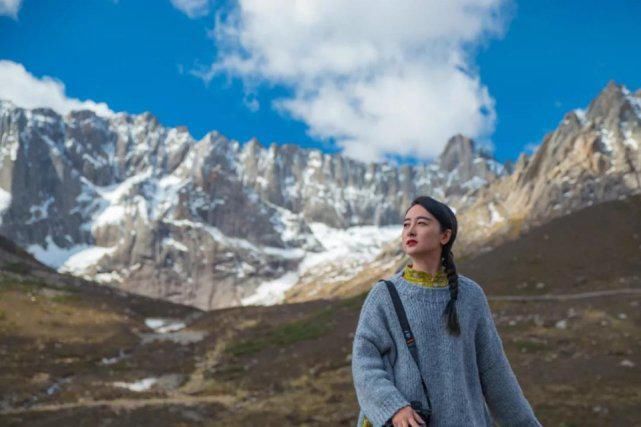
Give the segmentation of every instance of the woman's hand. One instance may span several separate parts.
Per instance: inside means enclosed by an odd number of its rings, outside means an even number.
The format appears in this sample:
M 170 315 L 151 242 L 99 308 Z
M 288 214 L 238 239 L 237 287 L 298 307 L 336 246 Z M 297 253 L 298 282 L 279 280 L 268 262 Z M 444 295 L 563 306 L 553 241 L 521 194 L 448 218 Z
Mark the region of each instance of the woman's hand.
M 402 408 L 396 412 L 392 419 L 392 423 L 394 427 L 417 427 L 425 425 L 424 421 L 421 418 L 417 412 L 415 412 L 409 405 Z

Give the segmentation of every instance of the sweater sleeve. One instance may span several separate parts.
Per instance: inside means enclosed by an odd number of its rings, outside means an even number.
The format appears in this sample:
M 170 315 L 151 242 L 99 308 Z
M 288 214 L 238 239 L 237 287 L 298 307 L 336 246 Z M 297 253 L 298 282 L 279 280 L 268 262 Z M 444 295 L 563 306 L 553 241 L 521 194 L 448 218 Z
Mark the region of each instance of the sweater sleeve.
M 363 412 L 374 425 L 382 425 L 388 420 L 400 409 L 410 404 L 395 386 L 391 375 L 386 371 L 383 356 L 389 352 L 394 344 L 390 334 L 382 305 L 384 301 L 382 291 L 388 292 L 382 287 L 375 285 L 368 295 L 362 307 L 353 343 L 352 356 L 352 369 L 354 384 L 358 401 Z
M 479 370 L 481 386 L 488 406 L 493 416 L 501 426 L 511 426 L 520 427 L 541 426 L 521 389 L 504 351 L 502 341 L 499 335 L 485 294 L 482 290 L 480 318 L 476 330 L 475 336 L 477 356 L 477 363 Z

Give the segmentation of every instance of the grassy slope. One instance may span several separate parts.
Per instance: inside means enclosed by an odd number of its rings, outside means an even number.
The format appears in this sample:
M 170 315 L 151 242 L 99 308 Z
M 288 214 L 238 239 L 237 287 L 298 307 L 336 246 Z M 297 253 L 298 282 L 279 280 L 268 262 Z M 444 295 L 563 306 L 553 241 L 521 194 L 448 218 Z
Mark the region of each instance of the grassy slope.
M 91 296 L 34 291 L 34 287 L 3 283 L 0 288 L 0 397 L 12 392 L 11 407 L 27 407 L 30 396 L 38 396 L 37 404 L 111 400 L 111 405 L 90 406 L 81 403 L 48 411 L 32 411 L 3 415 L 7 423 L 27 422 L 42 425 L 113 420 L 119 425 L 253 425 L 353 425 L 357 410 L 351 379 L 350 358 L 352 336 L 364 294 L 341 300 L 309 302 L 279 306 L 233 308 L 206 313 L 193 321 L 188 329 L 208 333 L 202 341 L 187 346 L 169 342 L 142 344 L 132 331 L 143 330 L 143 302 L 137 312 L 120 300 L 104 307 Z M 490 301 L 508 358 L 527 396 L 544 426 L 641 425 L 641 294 L 558 301 Z M 459 272 L 479 281 L 489 295 L 565 294 L 597 289 L 641 288 L 641 237 L 641 197 L 597 206 L 554 221 L 491 251 L 458 263 Z M 110 382 L 171 374 L 181 378 L 174 384 L 138 394 L 109 386 Z M 126 348 L 130 357 L 110 366 L 100 365 L 101 357 L 113 356 L 121 348 Z M 62 378 L 71 380 L 60 385 L 61 391 L 48 396 L 43 391 Z M 21 326 L 17 315 L 31 318 Z

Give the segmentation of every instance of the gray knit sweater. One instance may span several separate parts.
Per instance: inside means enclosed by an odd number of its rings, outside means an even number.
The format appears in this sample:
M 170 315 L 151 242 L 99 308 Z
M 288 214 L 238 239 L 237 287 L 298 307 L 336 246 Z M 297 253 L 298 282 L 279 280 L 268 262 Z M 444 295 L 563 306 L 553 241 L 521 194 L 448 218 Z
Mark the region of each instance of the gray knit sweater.
M 407 282 L 399 271 L 389 279 L 395 284 L 403 304 L 418 347 L 420 370 L 426 382 L 432 405 L 432 415 L 430 426 L 493 426 L 493 417 L 500 426 L 541 426 L 520 387 L 507 359 L 484 292 L 478 284 L 465 276 L 459 275 L 459 291 L 456 306 L 461 332 L 459 337 L 449 335 L 442 314 L 450 296 L 448 288 L 429 288 Z M 358 401 L 361 408 L 357 426 L 361 427 L 365 415 L 376 427 L 383 424 L 412 400 L 421 400 L 425 408 L 428 400 L 424 397 L 417 368 L 406 345 L 391 298 L 384 283 L 379 281 L 372 288 L 363 304 L 353 342 L 352 361 L 352 373 Z

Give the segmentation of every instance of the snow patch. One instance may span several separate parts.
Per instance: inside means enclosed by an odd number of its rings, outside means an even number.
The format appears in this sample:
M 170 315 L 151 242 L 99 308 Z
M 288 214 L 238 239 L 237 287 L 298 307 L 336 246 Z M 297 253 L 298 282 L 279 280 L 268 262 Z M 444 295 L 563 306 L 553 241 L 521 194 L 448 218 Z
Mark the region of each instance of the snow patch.
M 217 242 L 222 244 L 228 248 L 238 248 L 264 255 L 270 255 L 281 258 L 288 259 L 295 259 L 302 258 L 306 252 L 298 248 L 283 248 L 255 245 L 247 240 L 228 236 L 221 232 L 217 227 L 188 220 L 164 220 L 167 222 L 179 226 L 188 226 L 201 229 L 209 233 L 212 238 Z
M 343 258 L 359 259 L 365 261 L 378 254 L 382 245 L 396 238 L 400 239 L 401 231 L 401 225 L 386 226 L 382 227 L 374 226 L 356 226 L 345 229 L 337 229 L 330 227 L 323 223 L 311 223 L 310 227 L 316 239 L 325 247 L 326 251 L 319 253 L 312 252 L 307 254 L 301 264 L 301 270 L 304 271 L 322 263 Z
M 72 256 L 88 248 L 89 246 L 85 244 L 75 245 L 68 248 L 63 248 L 56 245 L 51 236 L 46 236 L 44 245 L 32 244 L 25 249 L 41 262 L 53 268 L 58 269 Z
M 125 207 L 122 205 L 110 205 L 105 208 L 92 222 L 92 231 L 96 231 L 97 228 L 107 225 L 114 224 L 120 224 L 124 218 L 126 213 Z
M 270 222 L 273 224 L 274 228 L 279 234 L 284 242 L 288 242 L 300 238 L 300 225 L 303 220 L 301 216 L 294 213 L 287 209 L 271 203 L 267 202 L 269 206 L 275 209 L 275 214 L 270 218 Z
M 88 246 L 85 245 L 86 248 L 80 251 L 75 253 L 68 258 L 59 269 L 60 272 L 68 272 L 75 275 L 82 275 L 90 267 L 97 264 L 103 256 L 113 253 L 116 249 L 116 246 L 110 247 Z
M 499 162 L 492 159 L 486 161 L 486 163 L 491 172 L 498 176 L 502 176 L 506 174 L 506 170 L 504 165 Z
M 94 275 L 91 279 L 96 282 L 103 284 L 122 283 L 123 279 L 122 275 L 115 271 L 108 273 L 98 273 Z
M 57 270 L 62 273 L 67 272 L 78 275 L 83 274 L 87 268 L 95 264 L 105 255 L 113 252 L 117 247 L 102 247 L 83 244 L 74 245 L 68 248 L 59 247 L 53 240 L 51 236 L 47 236 L 44 245 L 32 244 L 25 249 L 41 262 Z
M 264 282 L 259 286 L 253 294 L 241 300 L 242 305 L 256 304 L 265 305 L 277 304 L 283 301 L 285 293 L 302 279 L 314 281 L 314 275 L 321 274 L 325 280 L 339 281 L 351 279 L 361 268 L 374 260 L 384 245 L 395 239 L 400 239 L 401 233 L 401 226 L 356 226 L 345 229 L 337 229 L 330 227 L 323 223 L 311 223 L 309 225 L 315 239 L 321 243 L 325 250 L 321 252 L 304 251 L 300 249 L 290 250 L 297 255 L 304 254 L 296 272 L 287 273 L 276 279 Z
M 0 189 L 0 224 L 2 224 L 2 216 L 6 210 L 10 207 L 11 203 L 12 197 L 11 193 L 1 188 Z
M 191 330 L 176 330 L 178 331 L 160 333 L 160 332 L 138 334 L 141 339 L 141 343 L 144 345 L 155 342 L 172 342 L 183 345 L 186 345 L 202 341 L 207 334 L 205 331 Z
M 639 146 L 637 141 L 633 138 L 632 139 L 632 134 L 630 129 L 626 129 L 624 132 L 624 139 L 623 144 L 628 147 L 629 147 L 634 150 L 638 150 Z
M 626 93 L 626 99 L 628 100 L 632 107 L 638 118 L 641 119 L 641 98 L 637 97 L 632 94 L 628 93 L 627 95 Z
M 110 365 L 115 364 L 127 357 L 123 349 L 120 349 L 118 355 L 110 358 L 108 357 L 104 357 L 102 358 L 100 363 L 103 365 Z
M 145 325 L 156 332 L 162 334 L 171 332 L 175 332 L 185 328 L 187 326 L 184 322 L 173 319 L 163 318 L 146 318 L 145 321 Z
M 16 162 L 18 153 L 19 145 L 18 138 L 14 137 L 11 133 L 9 133 L 3 143 L 0 147 L 0 160 L 3 160 L 8 154 L 11 162 Z
M 167 215 L 170 210 L 178 205 L 178 197 L 180 190 L 192 181 L 189 179 L 180 177 L 173 174 L 164 177 L 159 180 L 158 181 L 150 203 L 150 207 L 151 217 L 155 219 Z
M 26 222 L 26 224 L 31 224 L 37 221 L 47 219 L 49 206 L 54 202 L 54 199 L 51 195 L 48 199 L 39 205 L 31 206 L 30 211 L 31 216 Z
M 141 173 L 130 177 L 121 182 L 106 186 L 97 186 L 84 177 L 81 177 L 81 181 L 84 186 L 82 193 L 75 199 L 80 203 L 85 202 L 90 203 L 86 210 L 93 213 L 83 215 L 92 218 L 81 227 L 90 230 L 94 235 L 101 226 L 121 223 L 128 212 L 126 208 L 128 199 L 131 200 L 131 189 L 135 186 L 143 182 L 151 177 L 152 172 L 151 168 L 149 168 Z M 147 218 L 146 204 L 141 196 L 132 196 L 137 203 L 137 209 L 142 208 L 141 217 Z
M 575 114 L 579 121 L 581 125 L 585 125 L 587 121 L 586 118 L 586 111 L 582 109 L 577 109 L 573 110 L 574 115 Z
M 475 176 L 472 178 L 461 185 L 469 191 L 473 191 L 478 189 L 486 185 L 487 181 L 477 176 Z
M 504 221 L 504 220 L 503 216 L 499 213 L 496 207 L 493 202 L 491 202 L 488 207 L 490 214 L 490 219 L 489 223 L 490 225 Z
M 143 172 L 132 176 L 119 183 L 114 184 L 107 186 L 100 186 L 92 185 L 93 187 L 98 193 L 103 198 L 111 203 L 118 203 L 123 197 L 128 195 L 131 189 L 136 185 L 143 182 L 152 176 L 152 169 L 148 168 Z
M 600 139 L 603 144 L 604 148 L 607 153 L 612 153 L 614 149 L 613 140 L 614 142 L 614 137 L 613 132 L 606 128 L 602 128 L 600 131 L 601 138 Z
M 284 275 L 274 280 L 263 282 L 252 295 L 241 300 L 241 305 L 251 305 L 255 304 L 262 305 L 270 305 L 278 303 L 282 301 L 286 291 L 296 284 L 300 276 L 295 272 L 289 272 Z
M 116 387 L 123 388 L 136 392 L 140 392 L 149 390 L 152 386 L 156 384 L 158 380 L 154 377 L 148 377 L 150 378 L 145 378 L 138 381 L 132 382 L 113 382 L 112 385 Z
M 183 244 L 179 242 L 172 238 L 167 237 L 162 240 L 162 245 L 170 246 L 180 251 L 184 252 L 188 252 L 188 248 Z

